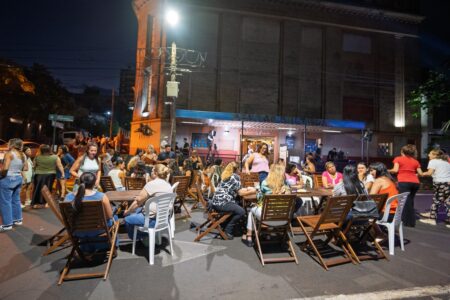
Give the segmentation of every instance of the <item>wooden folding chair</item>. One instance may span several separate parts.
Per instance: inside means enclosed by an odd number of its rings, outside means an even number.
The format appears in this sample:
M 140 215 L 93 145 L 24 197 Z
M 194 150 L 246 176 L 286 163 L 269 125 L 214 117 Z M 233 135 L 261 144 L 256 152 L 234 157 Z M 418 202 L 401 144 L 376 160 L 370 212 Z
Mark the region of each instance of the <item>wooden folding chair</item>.
M 104 193 L 111 191 L 116 191 L 116 188 L 112 179 L 110 176 L 101 176 L 100 181 L 100 185 Z
M 227 235 L 223 231 L 220 225 L 231 216 L 231 213 L 226 213 L 218 212 L 212 209 L 208 209 L 208 204 L 205 200 L 201 191 L 197 185 L 197 194 L 199 201 L 202 205 L 207 216 L 207 220 L 203 223 L 197 226 L 195 229 L 198 235 L 193 241 L 198 242 L 202 238 L 214 230 L 216 230 L 219 234 L 224 240 L 228 240 Z
M 313 180 L 315 189 L 316 188 L 323 188 L 324 186 L 322 178 L 322 175 L 320 174 L 313 174 Z
M 297 265 L 298 262 L 296 254 L 292 244 L 292 235 L 291 220 L 295 203 L 296 195 L 292 194 L 293 195 L 264 195 L 262 211 L 260 221 L 253 215 L 253 230 L 257 247 L 257 252 L 263 266 L 267 263 L 284 262 L 289 262 L 294 261 Z M 289 256 L 278 258 L 270 258 L 264 257 L 262 250 L 262 243 L 282 243 L 287 242 L 289 252 Z M 281 239 L 279 240 L 273 240 L 265 241 L 261 238 L 265 234 L 277 234 Z
M 142 190 L 144 187 L 146 183 L 146 182 L 145 178 L 141 177 L 125 177 L 125 184 L 126 190 Z
M 359 246 L 363 246 L 362 243 L 367 244 L 366 241 L 373 243 L 377 255 L 371 255 L 366 252 L 366 254 L 359 254 L 358 251 L 355 251 L 356 256 L 355 259 L 358 263 L 363 260 L 376 259 L 388 259 L 382 248 L 376 240 L 375 236 L 372 234 L 372 230 L 376 224 L 377 219 L 375 218 L 359 217 L 353 216 L 347 223 L 343 232 L 349 242 L 353 244 L 357 243 Z M 360 195 L 357 200 L 360 201 L 366 201 L 370 199 L 375 201 L 377 205 L 377 209 L 380 216 L 382 215 L 382 211 L 386 202 L 388 198 L 388 194 L 376 194 L 374 195 Z M 354 250 L 358 248 L 357 247 L 353 247 Z
M 119 225 L 119 221 L 115 221 L 112 226 L 108 228 L 106 216 L 105 215 L 102 201 L 87 201 L 82 203 L 82 209 L 76 216 L 72 203 L 68 202 L 59 203 L 59 205 L 64 222 L 72 243 L 72 248 L 71 252 L 67 258 L 67 262 L 59 278 L 58 285 L 62 285 L 62 281 L 101 277 L 106 280 L 108 276 L 113 256 L 116 256 L 116 242 Z M 77 274 L 69 274 L 74 257 L 75 251 L 84 262 L 89 262 L 79 246 L 82 244 L 93 244 L 106 243 L 109 249 L 106 253 L 107 261 L 106 267 L 104 272 L 100 272 Z M 77 234 L 85 232 L 98 232 L 97 236 L 88 238 L 84 237 L 79 238 Z
M 251 172 L 248 174 L 244 172 L 243 171 L 240 175 L 242 188 L 243 186 L 244 188 L 249 187 L 254 187 L 255 182 L 258 183 L 260 182 L 259 178 L 259 174 L 255 172 Z
M 57 250 L 61 246 L 67 242 L 69 243 L 70 239 L 65 227 L 63 228 L 51 237 L 45 241 L 51 246 L 43 253 L 43 256 L 46 256 Z M 41 193 L 43 197 L 48 204 L 50 208 L 59 221 L 64 226 L 64 221 L 59 209 L 58 203 L 53 197 L 51 193 L 46 185 L 44 185 L 41 190 Z
M 179 207 L 181 211 L 181 206 L 186 211 L 186 215 L 176 218 L 179 219 L 186 218 L 190 218 L 191 216 L 185 204 L 185 202 L 186 196 L 188 192 L 189 186 L 190 177 L 188 176 L 174 176 L 172 180 L 172 185 L 173 185 L 178 182 L 179 183 L 176 189 L 176 193 L 177 195 L 174 206 L 179 206 Z
M 310 253 L 310 249 L 307 247 L 311 248 L 319 260 L 319 263 L 328 271 L 328 267 L 344 263 L 351 262 L 355 264 L 354 258 L 356 255 L 351 247 L 342 231 L 343 224 L 351 208 L 356 196 L 350 195 L 351 196 L 329 197 L 324 210 L 320 215 L 296 217 L 304 234 L 307 239 L 301 247 L 301 250 Z M 326 241 L 322 241 L 329 247 L 329 243 L 333 238 L 336 245 L 341 244 L 346 257 L 336 258 L 325 261 L 319 251 L 314 238 L 316 235 L 326 235 L 327 237 Z M 325 253 L 324 255 L 330 256 L 330 253 Z

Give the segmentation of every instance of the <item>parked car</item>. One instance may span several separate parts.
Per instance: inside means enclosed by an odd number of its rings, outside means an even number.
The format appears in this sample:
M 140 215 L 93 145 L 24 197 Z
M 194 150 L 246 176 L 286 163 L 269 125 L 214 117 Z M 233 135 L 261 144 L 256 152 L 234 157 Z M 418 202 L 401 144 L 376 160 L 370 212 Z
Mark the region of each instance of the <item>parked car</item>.
M 35 157 L 38 150 L 39 150 L 40 144 L 35 142 L 29 141 L 24 141 L 23 143 L 23 147 L 26 148 L 28 148 L 27 147 L 31 149 L 31 158 L 33 158 Z M 8 144 L 5 142 L 4 144 L 0 144 L 0 161 L 3 161 L 5 153 L 8 151 Z

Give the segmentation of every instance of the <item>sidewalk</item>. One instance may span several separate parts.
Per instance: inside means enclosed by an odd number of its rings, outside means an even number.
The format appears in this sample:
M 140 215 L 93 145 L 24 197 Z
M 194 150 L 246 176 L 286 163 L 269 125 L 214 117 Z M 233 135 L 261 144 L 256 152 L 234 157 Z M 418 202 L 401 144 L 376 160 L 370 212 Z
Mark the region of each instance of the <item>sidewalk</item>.
M 199 243 L 192 242 L 195 236 L 189 227 L 191 220 L 177 221 L 173 258 L 163 249 L 156 248 L 155 266 L 148 266 L 148 249 L 140 246 L 136 256 L 132 256 L 130 244 L 121 246 L 118 256 L 113 262 L 109 278 L 105 281 L 100 279 L 66 282 L 61 286 L 56 285 L 59 272 L 64 266 L 68 248 L 46 257 L 41 256 L 46 247 L 36 245 L 59 229 L 58 222 L 49 209 L 39 210 L 25 210 L 24 215 L 24 225 L 0 236 L 0 299 L 179 299 L 277 299 L 334 296 L 401 290 L 411 294 L 411 288 L 418 287 L 425 291 L 437 286 L 437 293 L 447 290 L 450 283 L 450 230 L 443 225 L 433 226 L 418 223 L 416 228 L 405 228 L 405 252 L 396 247 L 394 256 L 389 256 L 390 260 L 366 261 L 359 265 L 348 264 L 334 267 L 327 271 L 296 247 L 300 265 L 292 263 L 272 264 L 262 267 L 254 249 L 245 247 L 238 237 L 231 241 L 208 238 Z M 416 205 L 421 211 L 429 207 L 431 194 L 419 194 L 416 199 Z M 198 222 L 203 220 L 203 214 L 196 210 L 191 221 Z M 296 241 L 300 241 L 302 237 L 296 237 Z M 449 297 L 444 292 L 444 299 Z

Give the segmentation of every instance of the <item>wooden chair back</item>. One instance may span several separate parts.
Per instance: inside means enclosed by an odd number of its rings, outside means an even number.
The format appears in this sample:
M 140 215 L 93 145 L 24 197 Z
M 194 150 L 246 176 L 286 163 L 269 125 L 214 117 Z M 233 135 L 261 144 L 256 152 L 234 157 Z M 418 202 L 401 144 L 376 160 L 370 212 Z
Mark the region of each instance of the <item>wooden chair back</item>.
M 41 190 L 41 193 L 43 197 L 47 203 L 54 214 L 61 223 L 63 225 L 65 224 L 59 208 L 58 201 L 54 199 L 51 193 L 46 185 L 44 185 Z
M 185 199 L 187 193 L 189 188 L 190 178 L 189 176 L 174 176 L 172 180 L 172 183 L 173 185 L 178 182 L 178 185 L 176 189 L 177 198 Z
M 269 221 L 285 221 L 290 222 L 294 208 L 296 196 L 297 195 L 291 194 L 287 195 L 265 195 L 263 200 L 263 204 L 261 218 L 261 223 Z
M 108 234 L 107 235 L 109 240 L 110 238 L 107 222 L 104 212 L 103 205 L 103 201 L 86 201 L 82 203 L 82 207 L 81 211 L 77 214 L 71 202 L 65 202 L 59 203 L 59 205 L 66 229 L 67 229 L 73 241 L 75 233 L 101 230 Z
M 354 202 L 357 197 L 356 195 L 350 195 L 348 196 L 329 197 L 326 204 L 324 211 L 322 213 L 316 228 L 317 229 L 323 224 L 332 223 L 337 224 L 340 229 L 343 223 L 351 208 Z
M 240 175 L 242 187 L 246 188 L 247 187 L 254 187 L 254 183 L 257 182 L 259 183 L 259 174 L 255 172 L 252 172 L 249 174 L 242 172 Z
M 146 183 L 146 182 L 145 178 L 141 177 L 126 177 L 125 180 L 125 184 L 126 190 L 142 190 L 144 187 Z
M 116 191 L 116 188 L 112 179 L 110 176 L 101 176 L 100 181 L 100 185 L 104 193 L 111 191 Z
M 320 174 L 313 174 L 314 187 L 317 188 L 325 187 L 324 186 L 322 178 L 322 175 Z

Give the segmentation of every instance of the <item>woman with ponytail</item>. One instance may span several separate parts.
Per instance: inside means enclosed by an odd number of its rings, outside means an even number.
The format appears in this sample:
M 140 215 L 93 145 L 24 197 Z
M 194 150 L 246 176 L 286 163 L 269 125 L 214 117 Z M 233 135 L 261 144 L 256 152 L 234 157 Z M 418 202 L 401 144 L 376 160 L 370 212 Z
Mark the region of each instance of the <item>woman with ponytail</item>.
M 67 202 L 72 202 L 72 205 L 75 211 L 74 219 L 70 221 L 75 222 L 77 216 L 82 210 L 82 203 L 85 201 L 102 201 L 105 213 L 108 220 L 108 226 L 112 226 L 113 222 L 118 217 L 113 215 L 113 211 L 109 200 L 105 194 L 97 191 L 94 189 L 97 179 L 95 174 L 91 172 L 86 172 L 80 175 L 80 184 L 77 190 L 76 194 L 70 192 L 66 197 L 64 201 Z M 98 250 L 104 250 L 105 244 L 99 243 L 97 244 L 93 244 L 81 245 L 81 250 L 85 252 L 94 252 Z M 95 231 L 96 232 L 85 232 L 77 237 L 86 238 L 90 238 L 98 236 L 99 232 Z

